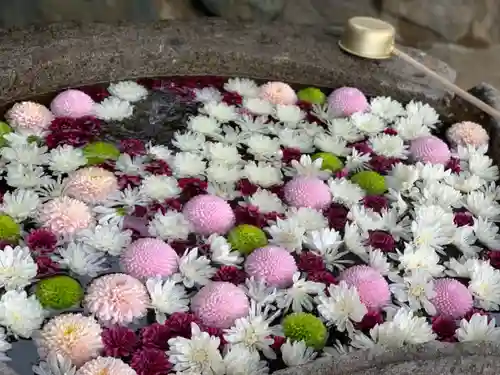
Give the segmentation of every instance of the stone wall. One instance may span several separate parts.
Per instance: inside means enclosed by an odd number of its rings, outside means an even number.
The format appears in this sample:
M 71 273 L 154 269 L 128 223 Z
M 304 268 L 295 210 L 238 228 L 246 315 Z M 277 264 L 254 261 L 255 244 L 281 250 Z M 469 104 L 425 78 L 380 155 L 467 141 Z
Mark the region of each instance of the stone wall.
M 115 22 L 152 21 L 160 19 L 189 19 L 205 16 L 217 16 L 234 20 L 295 23 L 337 28 L 343 25 L 347 18 L 357 15 L 364 15 L 380 17 L 393 23 L 398 30 L 400 43 L 425 50 L 449 63 L 458 70 L 460 84 L 470 87 L 482 80 L 487 80 L 500 87 L 500 71 L 496 68 L 500 63 L 500 0 L 5 0 L 0 2 L 0 27 L 25 26 L 29 24 L 62 21 L 80 21 L 84 23 L 94 21 Z

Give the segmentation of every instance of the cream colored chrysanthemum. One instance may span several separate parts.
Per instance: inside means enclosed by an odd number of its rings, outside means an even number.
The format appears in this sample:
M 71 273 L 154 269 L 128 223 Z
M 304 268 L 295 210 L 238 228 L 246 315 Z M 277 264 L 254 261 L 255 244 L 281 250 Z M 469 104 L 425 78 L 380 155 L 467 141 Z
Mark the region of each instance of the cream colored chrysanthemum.
M 64 193 L 69 196 L 87 203 L 93 204 L 103 202 L 107 197 L 118 189 L 118 184 L 116 176 L 111 172 L 99 167 L 88 167 L 76 171 L 68 177 L 65 184 Z

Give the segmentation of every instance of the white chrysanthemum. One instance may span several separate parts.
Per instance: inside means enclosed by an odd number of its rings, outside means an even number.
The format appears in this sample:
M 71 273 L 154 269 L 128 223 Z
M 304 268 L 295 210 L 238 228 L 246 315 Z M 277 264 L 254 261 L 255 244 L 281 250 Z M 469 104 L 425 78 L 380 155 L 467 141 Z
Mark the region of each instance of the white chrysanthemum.
M 303 228 L 307 231 L 320 230 L 328 227 L 328 221 L 325 217 L 322 212 L 308 207 L 302 207 L 298 208 L 292 207 L 287 213 L 287 218 L 296 220 L 299 226 Z
M 414 116 L 419 118 L 422 124 L 433 129 L 439 121 L 439 116 L 435 109 L 428 104 L 417 101 L 412 100 L 405 107 L 408 117 Z
M 353 123 L 353 122 L 348 119 L 344 118 L 333 118 L 327 120 L 326 123 L 328 127 L 329 133 L 334 137 L 338 138 L 343 139 L 348 142 L 355 142 L 364 139 L 365 137 Z
M 213 181 L 209 181 L 207 188 L 207 192 L 210 194 L 215 195 L 227 201 L 230 201 L 241 197 L 242 195 L 240 191 L 236 189 L 236 184 L 230 183 L 221 183 Z
M 267 116 L 272 114 L 274 110 L 273 104 L 263 99 L 259 98 L 250 97 L 243 99 L 243 107 L 253 114 L 259 116 Z
M 330 270 L 338 269 L 341 270 L 345 269 L 345 265 L 353 263 L 353 261 L 347 259 L 343 259 L 348 253 L 348 251 L 341 251 L 341 246 L 343 243 L 340 233 L 333 229 L 327 227 L 318 230 L 314 230 L 308 233 L 304 241 L 305 245 L 318 255 L 321 256 L 325 263 L 326 267 Z
M 280 122 L 287 124 L 295 124 L 301 122 L 305 117 L 305 113 L 298 106 L 294 105 L 287 105 L 277 104 L 274 115 Z
M 465 257 L 477 257 L 482 250 L 481 246 L 476 246 L 477 238 L 474 233 L 474 228 L 470 226 L 464 226 L 460 227 L 457 227 L 452 243 L 455 247 L 463 253 Z
M 20 222 L 34 216 L 41 201 L 37 193 L 33 190 L 17 189 L 11 192 L 6 192 L 3 198 L 3 202 L 0 206 L 0 211 L 10 216 L 17 221 Z
M 379 117 L 388 121 L 393 121 L 398 117 L 404 115 L 405 111 L 402 105 L 398 102 L 389 97 L 384 97 L 380 96 L 372 99 L 370 103 L 371 112 Z
M 367 169 L 370 159 L 371 161 L 371 156 L 368 154 L 361 153 L 353 147 L 350 154 L 346 156 L 345 167 L 348 171 L 355 173 Z
M 172 155 L 172 151 L 166 146 L 162 145 L 155 145 L 151 143 L 153 142 L 149 142 L 146 146 L 146 150 L 148 155 L 154 159 L 157 160 L 169 161 L 170 160 Z M 174 141 L 171 142 L 174 143 Z
M 226 367 L 226 375 L 264 375 L 268 374 L 269 370 L 267 361 L 261 359 L 259 354 L 257 351 L 253 351 L 241 346 L 233 346 L 225 353 L 224 360 Z
M 279 213 L 285 213 L 285 206 L 281 200 L 276 194 L 264 189 L 259 188 L 253 195 L 247 198 L 250 205 L 258 208 L 260 213 L 270 213 L 274 212 Z
M 427 272 L 434 277 L 439 277 L 443 275 L 444 267 L 440 263 L 440 258 L 436 251 L 432 248 L 423 246 L 418 248 L 407 243 L 405 243 L 405 247 L 403 253 L 398 255 L 397 258 L 400 263 L 399 268 L 408 272 L 413 272 L 419 269 Z
M 194 96 L 195 96 L 194 100 L 201 103 L 216 102 L 220 102 L 223 98 L 223 97 L 220 91 L 214 87 L 206 87 L 199 89 L 197 88 L 193 90 Z
M 328 296 L 317 296 L 317 307 L 319 315 L 330 325 L 335 325 L 338 331 L 351 333 L 354 332 L 354 327 L 353 322 L 359 323 L 367 313 L 367 308 L 361 301 L 358 293 L 355 287 L 350 287 L 342 280 L 339 285 L 330 285 L 328 289 Z
M 234 185 L 241 179 L 242 175 L 242 170 L 240 166 L 231 166 L 220 164 L 215 163 L 211 163 L 205 172 L 207 177 L 208 181 L 217 183 L 222 184 L 230 184 Z
M 386 175 L 386 183 L 389 188 L 397 191 L 404 192 L 409 191 L 413 186 L 419 177 L 419 172 L 417 168 L 411 165 L 407 165 L 400 163 L 396 163 L 392 168 L 387 177 Z
M 286 127 L 278 131 L 278 141 L 285 147 L 299 149 L 303 153 L 309 153 L 314 151 L 314 145 L 313 140 L 305 130 L 299 129 L 293 129 Z
M 67 247 L 58 249 L 58 253 L 60 258 L 55 260 L 64 268 L 67 268 L 77 275 L 95 277 L 99 274 L 108 269 L 106 265 L 106 260 L 102 253 L 94 251 L 94 250 L 85 244 L 70 242 Z
M 477 190 L 483 186 L 484 181 L 479 176 L 470 174 L 470 172 L 463 171 L 458 174 L 454 174 L 446 177 L 445 182 L 454 188 L 464 193 L 469 193 L 473 191 Z
M 8 290 L 21 289 L 28 285 L 37 274 L 37 266 L 31 255 L 29 248 L 25 247 L 17 246 L 16 247 L 6 246 L 3 251 L 0 251 L 0 287 L 3 287 Z
M 202 153 L 206 144 L 206 137 L 202 134 L 192 131 L 188 131 L 186 132 L 175 132 L 172 140 L 172 144 L 180 150 L 185 152 Z M 171 161 L 172 157 L 172 151 L 167 149 L 160 151 L 162 157 L 159 158 L 162 160 Z M 157 148 L 155 148 L 156 153 L 158 153 Z
M 242 347 L 252 351 L 260 351 L 267 359 L 275 359 L 276 355 L 271 346 L 274 342 L 272 335 L 278 335 L 280 326 L 270 326 L 277 316 L 281 315 L 279 310 L 271 314 L 270 306 L 266 306 L 263 311 L 261 305 L 255 303 L 255 301 L 251 301 L 251 305 L 248 317 L 238 318 L 232 327 L 224 330 L 224 338 L 230 347 Z
M 198 252 L 198 248 L 194 248 L 186 251 L 179 261 L 179 273 L 175 275 L 177 279 L 182 280 L 183 284 L 188 288 L 192 288 L 195 286 L 202 286 L 208 284 L 215 273 L 216 273 L 217 269 L 211 266 L 211 261 L 205 255 L 199 256 Z
M 206 162 L 204 161 L 202 156 L 193 153 L 187 152 L 181 152 L 176 154 L 173 158 L 171 165 L 173 169 L 174 175 L 179 178 L 188 177 L 197 177 L 203 175 L 206 167 Z
M 32 367 L 33 372 L 37 375 L 75 375 L 77 370 L 76 366 L 74 366 L 70 359 L 58 353 L 51 352 L 48 356 L 44 361 L 40 361 L 38 365 Z
M 498 342 L 500 339 L 500 327 L 496 327 L 496 322 L 494 318 L 485 315 L 477 314 L 473 314 L 469 320 L 463 318 L 460 322 L 460 327 L 455 331 L 459 342 Z
M 33 165 L 42 165 L 47 163 L 48 157 L 47 151 L 47 147 L 45 146 L 40 147 L 36 142 L 30 142 L 32 143 L 12 144 L 8 147 L 5 147 L 0 150 L 0 153 L 5 162 L 8 162 L 16 164 Z
M 225 124 L 222 128 L 222 134 L 216 135 L 215 138 L 216 138 L 221 142 L 227 144 L 236 145 L 236 146 L 242 143 L 244 138 L 247 135 L 241 131 L 236 127 L 230 126 Z
M 86 157 L 84 155 L 82 150 L 74 147 L 70 145 L 62 145 L 50 151 L 49 159 L 48 164 L 49 169 L 54 172 L 59 174 L 64 173 L 68 173 L 72 172 L 76 170 L 82 166 L 86 165 L 87 161 Z
M 212 234 L 208 239 L 208 242 L 210 246 L 211 259 L 213 262 L 225 265 L 230 265 L 234 266 L 242 263 L 244 259 L 238 251 L 232 251 L 231 245 L 228 242 L 225 237 L 216 234 Z
M 30 338 L 34 332 L 40 328 L 45 318 L 45 313 L 43 308 L 39 301 L 37 300 L 35 295 L 28 297 L 26 291 L 19 291 L 11 290 L 4 293 L 0 300 L 0 324 L 8 329 L 13 335 L 25 338 Z
M 137 156 L 133 157 L 126 153 L 122 153 L 118 158 L 115 163 L 115 168 L 117 172 L 125 175 L 132 176 L 140 176 L 144 174 L 145 164 L 148 158 L 144 156 Z
M 259 134 L 254 134 L 249 137 L 245 142 L 248 148 L 247 151 L 248 153 L 254 155 L 258 159 L 276 159 L 281 157 L 281 151 L 279 142 L 277 140 L 265 135 Z
M 351 116 L 351 120 L 355 127 L 361 132 L 368 134 L 375 134 L 379 133 L 385 129 L 386 125 L 384 121 L 377 116 L 373 114 L 369 113 L 363 113 L 359 112 L 355 113 Z
M 218 134 L 221 130 L 221 125 L 217 119 L 209 116 L 200 115 L 190 117 L 187 123 L 187 127 L 194 132 L 206 135 L 211 135 Z
M 260 306 L 266 306 L 271 304 L 275 302 L 277 298 L 278 294 L 278 290 L 274 287 L 269 286 L 262 278 L 257 278 L 252 277 L 245 280 L 245 284 L 240 286 L 247 296 L 253 301 Z
M 280 169 L 273 166 L 265 163 L 260 163 L 250 162 L 243 168 L 242 176 L 247 178 L 250 182 L 261 187 L 266 188 L 281 184 L 283 176 Z
M 50 177 L 46 175 L 44 169 L 40 167 L 32 165 L 15 164 L 13 163 L 6 166 L 7 174 L 5 180 L 9 186 L 16 188 L 25 188 L 23 189 L 37 188 L 46 184 L 50 182 Z
M 112 97 L 105 98 L 102 102 L 94 104 L 93 110 L 96 117 L 103 120 L 108 121 L 121 121 L 132 116 L 134 111 L 134 106 L 127 101 L 114 96 L 110 96 Z
M 374 153 L 378 155 L 384 156 L 389 158 L 393 158 L 406 159 L 408 152 L 408 146 L 405 144 L 403 139 L 396 135 L 380 134 L 369 139 L 369 144 Z
M 200 113 L 204 113 L 210 117 L 213 118 L 222 123 L 225 123 L 233 121 L 238 117 L 238 114 L 235 107 L 224 102 L 209 102 L 204 104 L 204 106 L 200 109 Z
M 98 225 L 92 228 L 85 229 L 77 233 L 77 237 L 78 241 L 90 246 L 98 251 L 106 252 L 113 256 L 119 256 L 132 241 L 132 231 L 128 230 L 123 230 L 116 225 L 107 225 Z
M 348 207 L 356 204 L 364 198 L 365 194 L 364 190 L 357 185 L 344 178 L 339 179 L 328 179 L 328 185 L 332 194 L 332 201 L 338 203 L 342 204 Z
M 218 142 L 210 142 L 205 145 L 205 154 L 208 159 L 215 163 L 222 165 L 234 165 L 239 164 L 242 160 L 237 148 L 233 145 L 230 145 Z
M 282 247 L 291 252 L 302 250 L 302 244 L 304 240 L 305 228 L 301 227 L 296 219 L 289 218 L 284 220 L 278 218 L 275 224 L 273 224 L 263 229 L 268 232 L 271 238 L 270 237 L 269 243 Z
M 161 238 L 161 239 L 166 241 L 171 240 L 186 240 L 191 231 L 191 225 L 181 212 L 180 212 L 170 210 L 164 213 L 157 212 L 150 222 L 148 228 L 150 235 Z
M 322 158 L 318 158 L 314 160 L 308 155 L 302 155 L 299 161 L 295 160 L 291 161 L 292 168 L 288 171 L 285 172 L 289 175 L 294 175 L 312 177 L 316 177 L 324 180 L 328 179 L 332 175 L 331 171 L 322 169 L 323 160 Z
M 382 275 L 386 276 L 391 272 L 392 266 L 387 257 L 385 253 L 378 249 L 371 249 L 369 252 L 367 262 L 370 267 L 378 271 Z
M 327 134 L 323 133 L 319 133 L 314 138 L 314 144 L 317 148 L 323 152 L 331 153 L 335 155 L 342 156 L 347 156 L 352 151 L 347 145 L 347 140 L 341 137 Z
M 417 269 L 407 276 L 401 277 L 393 277 L 393 282 L 390 286 L 390 289 L 396 299 L 400 302 L 404 303 L 408 302 L 410 307 L 414 312 L 424 308 L 429 315 L 436 315 L 436 310 L 434 306 L 430 301 L 435 297 L 434 284 L 433 278 L 425 271 Z
M 406 141 L 410 141 L 420 137 L 426 136 L 430 135 L 430 129 L 422 123 L 422 119 L 419 117 L 414 115 L 412 116 L 407 116 L 398 118 L 395 123 L 394 128 L 397 131 L 398 135 Z
M 309 348 L 303 340 L 293 342 L 289 339 L 280 347 L 282 355 L 283 362 L 289 367 L 303 365 L 312 361 L 316 358 L 317 354 L 313 348 Z
M 474 232 L 478 240 L 487 247 L 491 249 L 500 249 L 500 240 L 499 227 L 492 222 L 486 219 L 480 217 L 474 220 Z
M 151 306 L 157 313 L 170 315 L 176 312 L 185 312 L 189 310 L 190 299 L 184 286 L 179 284 L 176 280 L 171 279 L 163 280 L 160 278 L 151 278 L 146 281 L 146 287 L 151 299 Z
M 414 194 L 412 194 L 415 204 L 427 206 L 439 206 L 445 210 L 448 211 L 454 208 L 460 208 L 462 205 L 462 194 L 451 186 L 434 181 L 419 186 L 420 190 Z
M 452 212 L 444 209 L 441 206 L 433 205 L 427 206 L 419 206 L 415 207 L 415 218 L 411 225 L 411 230 L 413 234 L 414 242 L 417 246 L 439 248 L 450 243 L 454 236 L 456 228 L 454 221 L 454 216 Z
M 319 282 L 307 281 L 305 277 L 301 278 L 300 272 L 298 272 L 293 275 L 293 283 L 291 287 L 286 289 L 280 290 L 277 297 L 277 306 L 284 311 L 287 311 L 291 308 L 293 312 L 312 311 L 314 307 L 313 296 L 322 294 L 325 288 L 325 285 Z
M 133 81 L 121 81 L 123 82 L 113 83 L 109 85 L 108 90 L 110 94 L 123 100 L 130 102 L 136 102 L 142 100 L 147 97 L 148 91 L 145 87 Z
M 214 337 L 205 332 L 202 332 L 196 323 L 191 323 L 191 338 L 189 339 L 179 336 L 168 340 L 169 349 L 166 353 L 170 361 L 173 365 L 175 371 L 188 371 L 199 374 L 225 374 L 225 365 L 219 350 L 220 340 L 218 337 Z
M 464 207 L 477 217 L 480 217 L 494 221 L 500 221 L 500 206 L 495 199 L 481 191 L 472 191 L 465 197 Z
M 259 87 L 255 81 L 250 79 L 244 78 L 229 78 L 227 82 L 224 85 L 224 89 L 229 92 L 237 93 L 243 97 L 255 97 L 259 95 L 260 91 Z
M 151 175 L 143 178 L 140 189 L 142 194 L 146 197 L 152 200 L 160 201 L 160 202 L 170 198 L 174 198 L 178 196 L 181 192 L 181 190 L 176 179 L 174 177 L 161 175 Z
M 497 181 L 499 178 L 499 169 L 497 165 L 493 164 L 493 160 L 489 156 L 481 154 L 476 152 L 471 154 L 468 161 L 468 166 L 469 170 L 472 174 L 476 175 L 482 179 L 488 181 Z
M 471 279 L 468 287 L 475 298 L 475 303 L 482 308 L 489 311 L 497 311 L 500 305 L 500 271 L 495 269 L 487 262 L 472 264 L 473 268 L 469 270 Z

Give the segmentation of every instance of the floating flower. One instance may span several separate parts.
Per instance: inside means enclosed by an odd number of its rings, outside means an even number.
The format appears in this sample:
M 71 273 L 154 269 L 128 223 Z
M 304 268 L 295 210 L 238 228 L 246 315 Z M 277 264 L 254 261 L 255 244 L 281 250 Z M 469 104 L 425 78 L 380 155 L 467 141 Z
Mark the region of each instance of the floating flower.
M 150 300 L 146 288 L 140 281 L 128 275 L 116 273 L 103 276 L 93 280 L 87 289 L 84 304 L 89 311 L 93 314 L 101 321 L 116 324 L 128 324 L 139 318 L 145 316 Z
M 379 309 L 385 305 L 390 301 L 391 295 L 388 284 L 381 274 L 371 267 L 365 266 L 353 266 L 344 271 L 341 275 L 341 281 L 343 281 L 349 286 L 355 287 L 358 293 L 360 300 L 368 309 Z
M 453 124 L 446 132 L 446 136 L 452 145 L 457 146 L 467 146 L 480 147 L 488 144 L 489 140 L 489 136 L 485 129 L 480 125 L 474 122 L 466 121 Z
M 331 113 L 338 117 L 343 116 L 349 116 L 357 112 L 366 112 L 369 108 L 369 104 L 364 94 L 359 90 L 355 88 L 347 87 L 342 87 L 335 90 L 328 96 L 328 108 Z
M 42 306 L 35 296 L 28 297 L 27 293 L 24 291 L 19 292 L 14 290 L 10 290 L 5 292 L 0 299 L 0 324 L 8 329 L 13 334 L 27 339 L 31 337 L 34 332 L 40 328 L 45 318 L 45 312 Z
M 168 374 L 170 369 L 171 369 L 172 365 L 169 361 L 165 351 L 151 348 L 145 348 L 134 352 L 131 360 L 130 365 L 135 371 L 139 375 L 163 375 Z
M 117 83 L 109 84 L 108 91 L 114 96 L 120 99 L 130 102 L 136 102 L 141 100 L 145 98 L 148 94 L 148 90 L 143 86 L 133 81 L 123 81 Z
M 260 97 L 274 104 L 278 104 L 287 105 L 295 104 L 297 100 L 297 96 L 294 90 L 288 84 L 281 82 L 269 82 L 261 86 L 259 96 Z
M 464 285 L 457 280 L 451 279 L 440 279 L 435 281 L 434 286 L 435 295 L 432 302 L 439 314 L 450 317 L 455 319 L 463 317 L 468 312 L 472 309 L 473 303 L 472 295 L 465 285 Z
M 2 252 L 0 250 L 0 285 L 8 290 L 21 289 L 28 285 L 37 274 L 37 265 L 32 257 L 28 248 L 19 246 L 13 247 L 9 246 L 5 246 Z
M 257 279 L 261 279 L 270 285 L 280 287 L 287 287 L 293 283 L 293 276 L 297 270 L 297 266 L 294 259 L 286 249 L 275 246 L 267 246 L 255 250 L 248 256 L 245 262 L 245 270 L 248 275 Z
M 63 275 L 52 276 L 41 280 L 37 283 L 35 293 L 42 306 L 53 309 L 60 310 L 69 308 L 79 303 L 83 298 L 84 292 L 79 282 L 71 277 Z
M 315 316 L 309 313 L 294 313 L 285 317 L 282 324 L 283 326 L 283 331 L 286 337 L 292 340 L 292 342 L 299 341 L 304 341 L 306 345 L 319 350 L 323 348 L 327 339 L 327 329 L 321 320 Z
M 69 89 L 58 94 L 52 101 L 50 105 L 51 112 L 58 117 L 65 117 L 76 118 L 93 115 L 94 100 L 88 95 L 82 91 L 79 90 Z
M 414 161 L 435 164 L 446 164 L 450 160 L 451 154 L 449 149 L 445 142 L 438 138 L 434 136 L 427 136 L 423 137 L 420 137 L 412 141 L 409 150 L 410 154 Z
M 40 207 L 38 214 L 37 220 L 43 227 L 47 228 L 57 235 L 62 236 L 71 235 L 77 231 L 88 227 L 92 224 L 93 220 L 92 214 L 89 207 L 84 202 L 64 196 L 63 197 L 52 199 Z
M 328 186 L 322 181 L 320 179 L 308 177 L 297 177 L 286 183 L 284 190 L 284 196 L 287 203 L 294 207 L 308 207 L 316 209 L 324 209 L 331 201 L 331 195 Z
M 224 234 L 228 232 L 234 224 L 235 220 L 234 214 L 228 203 L 221 198 L 211 195 L 198 195 L 187 202 L 184 206 L 183 213 L 186 218 L 192 225 L 194 229 L 198 234 L 205 235 L 209 235 L 215 233 L 220 234 Z
M 161 240 L 154 238 L 141 238 L 130 244 L 121 256 L 120 263 L 125 273 L 129 274 L 136 278 L 140 279 L 159 276 L 166 277 L 175 273 L 178 269 L 179 258 L 176 252 L 166 243 Z
M 268 242 L 267 237 L 264 231 L 258 227 L 246 224 L 242 224 L 235 227 L 229 232 L 227 237 L 232 249 L 236 250 L 245 255 L 249 254 L 254 250 L 261 247 L 266 246 Z
M 71 174 L 65 182 L 64 193 L 71 197 L 90 204 L 100 203 L 106 200 L 110 195 L 118 190 L 118 184 L 116 176 L 111 172 L 99 167 L 87 167 L 79 170 Z
M 86 363 L 81 367 L 78 370 L 75 375 L 99 375 L 103 374 L 112 375 L 136 375 L 136 373 L 130 366 L 125 363 L 120 359 L 115 358 L 111 357 L 99 357 Z
M 22 134 L 39 136 L 42 135 L 45 130 L 47 130 L 55 116 L 44 105 L 29 101 L 16 103 L 6 114 L 5 117 L 10 126 L 15 130 Z
M 68 357 L 76 366 L 80 366 L 93 358 L 98 356 L 100 351 L 103 347 L 101 339 L 101 327 L 92 317 L 86 317 L 81 314 L 64 314 L 55 317 L 48 321 L 40 332 L 39 336 L 35 340 L 38 350 L 39 355 L 43 359 L 47 358 L 51 353 L 56 353 Z
M 138 339 L 134 331 L 129 328 L 121 326 L 112 326 L 103 330 L 101 335 L 104 348 L 104 352 L 106 356 L 114 357 L 118 358 L 123 357 L 127 357 L 131 355 L 136 351 L 138 344 Z
M 54 233 L 46 229 L 42 228 L 40 229 L 35 229 L 31 231 L 28 235 L 26 239 L 26 243 L 29 248 L 33 251 L 42 253 L 49 252 L 55 250 L 57 243 L 57 238 Z
M 134 106 L 127 101 L 126 101 L 114 96 L 106 98 L 99 103 L 94 105 L 94 112 L 97 118 L 107 121 L 121 121 L 132 116 L 134 111 Z

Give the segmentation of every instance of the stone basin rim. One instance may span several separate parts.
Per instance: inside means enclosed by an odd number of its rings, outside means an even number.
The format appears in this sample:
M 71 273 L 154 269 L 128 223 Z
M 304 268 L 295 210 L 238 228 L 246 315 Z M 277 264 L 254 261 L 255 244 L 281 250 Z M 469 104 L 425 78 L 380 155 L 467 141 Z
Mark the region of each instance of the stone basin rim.
M 20 100 L 65 88 L 128 79 L 160 76 L 199 75 L 234 76 L 283 81 L 332 88 L 343 86 L 355 86 L 371 95 L 390 95 L 400 100 L 421 99 L 436 105 L 440 104 L 447 93 L 435 86 L 429 91 L 432 82 L 416 75 L 406 77 L 397 69 L 395 61 L 377 62 L 356 58 L 346 54 L 337 47 L 338 33 L 315 27 L 287 25 L 283 24 L 233 23 L 221 20 L 208 19 L 201 21 L 162 21 L 153 23 L 115 24 L 94 23 L 83 25 L 76 23 L 65 23 L 20 29 L 0 30 L 0 105 Z M 455 72 L 440 60 L 425 56 L 426 62 L 440 67 L 450 73 L 450 78 L 454 80 Z M 415 56 L 421 56 L 421 51 L 412 50 Z

